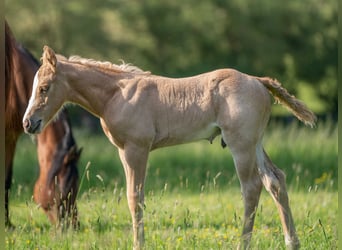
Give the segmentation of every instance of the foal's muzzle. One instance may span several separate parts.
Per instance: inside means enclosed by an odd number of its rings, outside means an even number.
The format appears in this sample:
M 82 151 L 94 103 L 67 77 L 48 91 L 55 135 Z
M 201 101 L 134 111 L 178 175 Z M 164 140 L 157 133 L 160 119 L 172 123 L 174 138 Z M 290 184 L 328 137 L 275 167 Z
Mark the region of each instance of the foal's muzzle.
M 34 134 L 34 133 L 38 133 L 40 132 L 41 122 L 42 120 L 40 119 L 35 121 L 32 119 L 25 119 L 23 122 L 23 126 L 25 133 Z

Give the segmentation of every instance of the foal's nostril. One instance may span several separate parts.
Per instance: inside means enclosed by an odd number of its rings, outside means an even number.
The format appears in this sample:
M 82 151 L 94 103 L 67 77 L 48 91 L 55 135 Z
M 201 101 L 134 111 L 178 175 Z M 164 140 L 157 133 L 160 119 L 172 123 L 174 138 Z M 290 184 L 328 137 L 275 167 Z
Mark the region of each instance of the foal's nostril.
M 25 119 L 23 122 L 23 126 L 26 130 L 27 129 L 31 126 L 31 123 L 29 119 Z

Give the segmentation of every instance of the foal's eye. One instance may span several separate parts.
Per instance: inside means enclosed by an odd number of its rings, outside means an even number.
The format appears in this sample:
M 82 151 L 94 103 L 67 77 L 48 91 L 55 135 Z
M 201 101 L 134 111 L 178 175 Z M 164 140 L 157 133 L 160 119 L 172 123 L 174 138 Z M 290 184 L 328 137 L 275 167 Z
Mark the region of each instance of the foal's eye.
M 40 94 L 46 94 L 49 88 L 49 86 L 40 86 L 39 89 Z

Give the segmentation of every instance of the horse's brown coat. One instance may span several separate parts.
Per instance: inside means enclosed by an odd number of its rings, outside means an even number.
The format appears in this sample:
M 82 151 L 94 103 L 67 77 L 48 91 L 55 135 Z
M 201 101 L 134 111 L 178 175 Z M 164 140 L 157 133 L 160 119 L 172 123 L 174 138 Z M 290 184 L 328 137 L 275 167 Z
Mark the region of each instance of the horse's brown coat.
M 43 64 L 39 71 L 31 98 L 23 120 L 25 131 L 29 133 L 39 133 L 67 101 L 78 104 L 100 118 L 104 132 L 112 143 L 118 147 L 119 155 L 125 170 L 128 202 L 133 222 L 134 247 L 138 249 L 143 247 L 144 237 L 143 217 L 144 187 L 147 160 L 150 151 L 157 148 L 204 139 L 211 141 L 218 135 L 222 136 L 223 140 L 230 148 L 241 185 L 245 208 L 242 238 L 240 247 L 247 248 L 250 242 L 256 209 L 263 184 L 277 205 L 284 231 L 286 245 L 292 249 L 297 249 L 299 245 L 289 205 L 284 174 L 271 161 L 263 149 L 262 137 L 269 118 L 271 106 L 269 91 L 282 104 L 289 108 L 299 119 L 310 125 L 315 123 L 315 115 L 277 83 L 269 78 L 258 78 L 244 74 L 232 69 L 222 69 L 187 78 L 175 79 L 152 75 L 132 66 L 125 67 L 78 58 L 56 57 L 54 51 L 45 46 L 43 56 Z M 48 86 L 49 91 L 41 91 L 40 86 Z
M 37 136 L 37 153 L 40 173 L 38 179 L 35 184 L 34 195 L 34 200 L 44 209 L 52 223 L 57 223 L 65 216 L 60 214 L 59 208 L 63 207 L 64 213 L 71 215 L 74 225 L 77 225 L 77 216 L 75 200 L 78 185 L 77 160 L 81 151 L 78 150 L 73 137 L 66 113 L 62 112 L 60 116 L 56 121 L 51 123 L 41 134 Z M 5 158 L 5 171 L 6 177 L 5 192 L 5 222 L 7 226 L 12 226 L 9 217 L 9 192 L 12 180 L 12 175 L 13 161 L 17 139 L 23 131 L 22 120 L 30 95 L 32 88 L 32 82 L 35 74 L 39 67 L 39 63 L 25 50 L 17 43 L 10 29 L 9 25 L 5 21 L 5 34 L 6 44 L 5 67 L 5 127 L 6 131 L 5 136 L 6 153 Z M 55 175 L 57 179 L 58 188 L 55 188 Z M 36 166 L 21 166 L 24 167 L 31 167 L 32 169 Z M 66 194 L 71 194 L 68 198 Z

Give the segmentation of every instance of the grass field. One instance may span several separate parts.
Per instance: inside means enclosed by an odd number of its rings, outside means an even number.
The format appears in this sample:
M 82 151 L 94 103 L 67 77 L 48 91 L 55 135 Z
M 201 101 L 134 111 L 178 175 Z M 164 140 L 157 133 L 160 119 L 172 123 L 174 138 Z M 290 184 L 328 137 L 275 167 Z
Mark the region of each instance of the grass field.
M 217 138 L 213 144 L 202 142 L 163 149 L 152 152 L 149 163 L 146 191 L 145 225 L 146 249 L 236 249 L 242 222 L 243 207 L 238 183 L 231 156 L 227 150 L 221 148 Z M 125 196 L 124 174 L 116 151 L 103 135 L 94 135 L 81 130 L 76 130 L 75 135 L 78 145 L 84 147 L 79 167 L 80 175 L 84 177 L 78 202 L 81 224 L 80 230 L 63 232 L 50 225 L 46 217 L 32 200 L 32 187 L 38 174 L 34 146 L 28 136 L 23 136 L 20 141 L 15 161 L 13 187 L 11 193 L 11 220 L 17 226 L 14 230 L 6 232 L 6 249 L 132 249 L 131 221 Z M 271 124 L 265 136 L 265 148 L 273 161 L 286 173 L 291 205 L 298 233 L 303 249 L 337 249 L 337 128 L 334 124 L 326 123 L 311 129 L 295 124 L 286 127 Z M 284 249 L 283 235 L 276 207 L 268 194 L 263 192 L 257 214 L 252 243 L 252 249 Z M 85 167 L 90 162 L 88 173 L 84 175 Z

